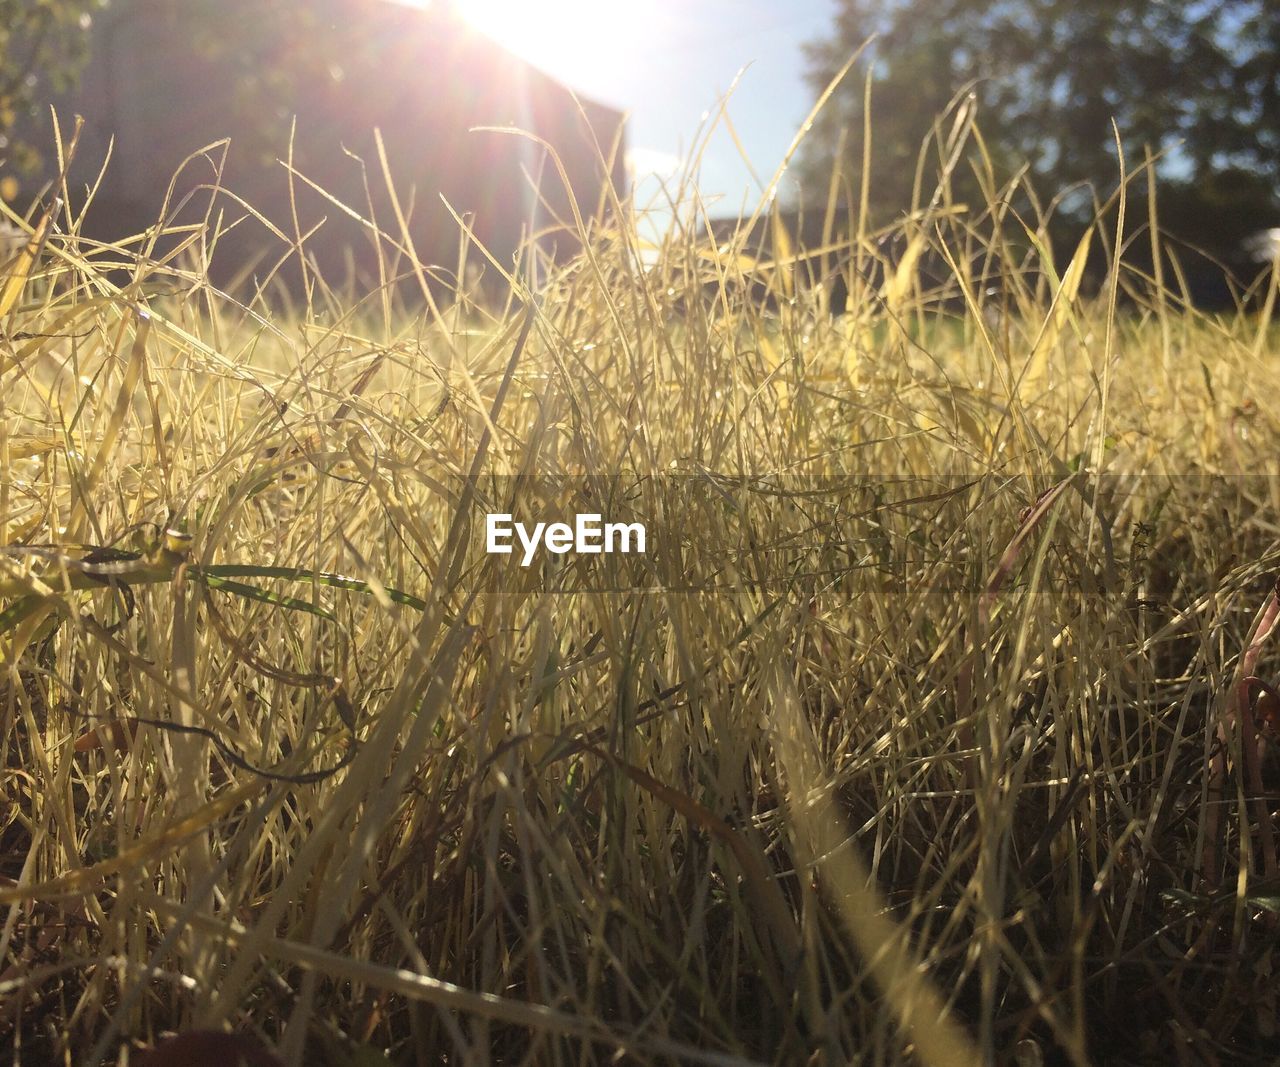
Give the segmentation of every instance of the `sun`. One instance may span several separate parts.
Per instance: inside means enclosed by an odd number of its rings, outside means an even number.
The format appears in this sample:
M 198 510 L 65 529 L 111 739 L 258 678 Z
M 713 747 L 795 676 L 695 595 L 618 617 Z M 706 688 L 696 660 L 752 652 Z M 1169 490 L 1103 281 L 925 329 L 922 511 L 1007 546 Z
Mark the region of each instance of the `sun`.
M 593 70 L 602 55 L 617 54 L 625 45 L 632 20 L 631 5 L 613 0 L 452 0 L 457 13 L 478 30 L 551 75 L 571 83 L 581 74 Z

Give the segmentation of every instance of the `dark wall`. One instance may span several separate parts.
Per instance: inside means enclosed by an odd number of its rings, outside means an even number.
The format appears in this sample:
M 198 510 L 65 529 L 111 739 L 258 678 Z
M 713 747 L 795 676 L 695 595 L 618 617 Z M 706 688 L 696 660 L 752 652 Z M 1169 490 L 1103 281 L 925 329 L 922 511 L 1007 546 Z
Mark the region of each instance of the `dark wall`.
M 72 173 L 74 196 L 94 181 L 114 136 L 111 160 L 85 227 L 88 235 L 115 241 L 156 223 L 173 175 L 192 152 L 222 138 L 231 138 L 221 183 L 292 237 L 295 206 L 301 231 L 327 220 L 306 246 L 327 274 L 341 275 L 351 260 L 368 279 L 376 277 L 377 260 L 369 230 L 301 181 L 293 181 L 283 165 L 295 116 L 294 166 L 312 181 L 392 235 L 399 235 L 372 132 L 381 129 L 393 178 L 419 258 L 452 271 L 458 261 L 459 229 L 440 198 L 474 221 L 475 234 L 503 264 L 510 263 L 536 201 L 525 173 L 541 176 L 538 226 L 569 216 L 570 193 L 590 217 L 609 183 L 623 192 L 622 145 L 606 165 L 622 125 L 620 112 L 588 101 L 578 102 L 565 87 L 503 50 L 449 14 L 377 0 L 182 0 L 119 0 L 96 17 L 90 59 L 78 90 L 56 103 L 66 131 L 75 112 L 85 116 L 86 128 Z M 171 220 L 196 223 L 213 203 L 227 223 L 248 213 L 231 198 L 199 187 L 213 182 L 216 171 L 210 159 L 188 163 L 173 191 Z M 263 270 L 287 249 L 262 222 L 248 217 L 212 252 L 212 275 L 225 281 L 257 254 Z M 571 189 L 567 191 L 542 148 L 521 137 L 470 130 L 477 126 L 512 126 L 531 131 L 552 144 L 568 171 Z M 576 247 L 571 235 L 558 234 L 544 241 L 563 257 Z M 52 147 L 52 129 L 46 111 L 34 139 Z M 285 276 L 295 282 L 301 274 L 292 264 Z

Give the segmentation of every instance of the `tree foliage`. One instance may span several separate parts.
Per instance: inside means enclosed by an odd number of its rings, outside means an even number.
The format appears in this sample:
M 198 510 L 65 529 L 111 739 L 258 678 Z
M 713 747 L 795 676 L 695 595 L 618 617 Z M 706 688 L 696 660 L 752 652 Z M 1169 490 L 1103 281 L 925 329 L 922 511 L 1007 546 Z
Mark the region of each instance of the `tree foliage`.
M 64 90 L 72 84 L 86 56 L 93 13 L 105 5 L 101 0 L 0 0 L 0 160 L 6 160 L 19 172 L 34 170 L 40 160 L 39 149 L 14 133 L 19 121 L 53 95 Z
M 826 135 L 812 138 L 806 164 L 812 182 L 826 180 L 841 127 L 847 130 L 846 151 L 854 173 L 861 158 L 865 77 L 871 75 L 872 200 L 880 208 L 894 212 L 905 206 L 917 152 L 937 117 L 954 95 L 970 86 L 979 103 L 979 123 L 998 168 L 1008 174 L 1024 162 L 1031 165 L 1038 189 L 1052 195 L 1085 182 L 1109 190 L 1118 174 L 1113 118 L 1131 170 L 1146 148 L 1164 153 L 1163 174 L 1193 188 L 1226 171 L 1252 172 L 1273 184 L 1280 181 L 1280 7 L 1271 0 L 839 0 L 833 33 L 808 47 L 810 79 L 823 87 L 860 43 L 877 33 L 860 66 L 843 84 L 823 119 Z M 1086 208 L 1090 199 L 1077 196 L 1075 203 Z

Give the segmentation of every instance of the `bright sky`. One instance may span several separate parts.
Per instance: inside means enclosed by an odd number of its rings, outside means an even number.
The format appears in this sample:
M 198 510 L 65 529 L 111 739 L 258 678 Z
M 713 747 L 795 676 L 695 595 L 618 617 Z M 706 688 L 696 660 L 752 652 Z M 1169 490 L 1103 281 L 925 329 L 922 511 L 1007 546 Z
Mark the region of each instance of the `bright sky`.
M 728 114 L 756 173 L 768 182 L 812 104 L 814 95 L 805 81 L 802 43 L 829 32 L 834 20 L 834 0 L 454 0 L 458 11 L 481 30 L 582 94 L 630 113 L 628 142 L 635 175 L 670 172 L 692 144 L 706 112 L 713 111 L 741 68 L 747 68 L 729 104 Z M 721 197 L 712 209 L 715 214 L 736 214 L 747 197 L 754 206 L 760 190 L 726 130 L 714 134 L 702 164 L 700 188 L 704 197 Z

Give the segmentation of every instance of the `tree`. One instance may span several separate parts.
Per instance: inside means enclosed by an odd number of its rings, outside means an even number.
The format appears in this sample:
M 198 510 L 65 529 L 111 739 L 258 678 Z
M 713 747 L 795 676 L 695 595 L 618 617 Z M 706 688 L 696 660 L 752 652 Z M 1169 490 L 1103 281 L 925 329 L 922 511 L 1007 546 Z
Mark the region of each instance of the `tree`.
M 296 78 L 314 75 L 313 68 L 340 53 L 344 27 L 338 15 L 359 9 L 351 2 L 342 7 L 328 0 L 246 0 L 234 5 L 224 0 L 181 0 L 180 4 L 147 0 L 0 0 L 0 163 L 6 174 L 0 181 L 0 198 L 13 199 L 19 177 L 49 176 L 49 104 L 64 101 L 77 82 L 92 47 L 102 46 L 102 27 L 132 8 L 147 7 L 147 18 L 181 20 L 193 31 L 188 43 L 193 61 L 211 61 L 232 72 L 233 106 L 239 113 L 233 125 L 260 133 L 261 144 L 246 147 L 273 158 L 280 146 L 280 127 L 288 128 L 288 104 Z M 268 52 L 272 42 L 290 38 L 312 44 L 289 56 L 287 64 Z
M 1116 122 L 1130 169 L 1142 160 L 1145 147 L 1164 153 L 1163 174 L 1193 188 L 1225 170 L 1249 171 L 1274 184 L 1280 180 L 1280 7 L 1271 0 L 841 0 L 831 37 L 808 46 L 809 74 L 814 87 L 824 87 L 852 51 L 872 34 L 879 34 L 857 69 L 838 90 L 809 145 L 803 169 L 813 186 L 827 181 L 840 128 L 848 131 L 846 169 L 856 176 L 862 149 L 864 77 L 871 71 L 872 201 L 881 217 L 907 207 L 916 156 L 937 115 L 956 93 L 971 85 L 979 104 L 979 128 L 1005 176 L 1024 162 L 1030 164 L 1038 191 L 1049 196 L 1088 182 L 1106 194 L 1118 174 L 1112 120 Z M 1066 204 L 1085 215 L 1092 199 L 1082 194 Z
M 93 11 L 105 5 L 99 0 L 0 0 L 0 160 L 7 159 L 13 170 L 30 173 L 40 164 L 40 151 L 15 133 L 15 129 L 42 101 L 71 86 L 86 56 Z

